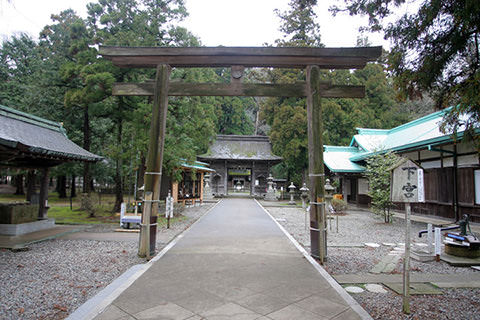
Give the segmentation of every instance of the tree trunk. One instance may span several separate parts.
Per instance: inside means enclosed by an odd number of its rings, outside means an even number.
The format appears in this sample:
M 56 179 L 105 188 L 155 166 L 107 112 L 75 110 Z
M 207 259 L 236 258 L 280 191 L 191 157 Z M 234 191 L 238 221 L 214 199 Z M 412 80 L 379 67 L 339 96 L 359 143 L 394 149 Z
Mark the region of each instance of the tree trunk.
M 120 212 L 121 203 L 123 202 L 123 188 L 122 165 L 122 118 L 120 115 L 117 119 L 118 130 L 117 131 L 117 144 L 120 148 L 120 152 L 117 157 L 116 161 L 116 165 L 115 186 L 115 204 L 112 212 Z M 122 97 L 119 97 L 119 105 L 121 111 L 122 109 L 123 101 Z
M 30 202 L 33 194 L 35 193 L 35 170 L 31 169 L 33 170 L 29 170 L 27 174 L 27 188 L 26 201 Z
M 20 174 L 15 176 L 15 182 L 16 190 L 14 194 L 17 195 L 25 195 L 24 186 L 24 175 L 22 174 Z
M 89 111 L 88 105 L 84 105 L 84 112 L 83 135 L 83 148 L 88 151 L 90 151 L 91 140 L 90 137 Z M 91 186 L 90 167 L 90 163 L 85 161 L 83 169 L 83 193 L 90 193 L 91 191 Z
M 146 161 L 145 154 L 142 152 L 141 151 L 140 158 L 140 164 L 138 170 L 138 176 L 137 187 L 140 188 L 143 186 L 144 186 L 144 182 L 145 166 Z
M 71 180 L 71 185 L 70 196 L 71 198 L 75 198 L 76 196 L 76 176 L 74 175 L 72 175 Z
M 67 198 L 66 183 L 66 179 L 68 178 L 64 175 L 62 175 L 57 177 L 57 191 L 60 199 L 61 198 Z

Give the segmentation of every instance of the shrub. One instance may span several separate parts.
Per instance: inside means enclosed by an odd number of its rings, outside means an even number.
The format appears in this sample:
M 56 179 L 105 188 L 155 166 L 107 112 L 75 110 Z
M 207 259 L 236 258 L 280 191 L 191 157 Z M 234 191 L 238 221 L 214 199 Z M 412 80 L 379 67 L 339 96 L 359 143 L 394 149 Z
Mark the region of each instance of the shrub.
M 366 160 L 367 164 L 365 174 L 369 181 L 369 191 L 368 195 L 372 198 L 371 203 L 373 212 L 384 217 L 385 224 L 392 222 L 392 213 L 390 210 L 393 205 L 390 195 L 390 169 L 394 164 L 398 162 L 398 156 L 391 152 L 386 152 L 388 153 L 374 155 Z
M 331 201 L 331 204 L 336 214 L 337 213 L 343 213 L 345 212 L 347 208 L 347 204 L 345 200 L 333 198 Z

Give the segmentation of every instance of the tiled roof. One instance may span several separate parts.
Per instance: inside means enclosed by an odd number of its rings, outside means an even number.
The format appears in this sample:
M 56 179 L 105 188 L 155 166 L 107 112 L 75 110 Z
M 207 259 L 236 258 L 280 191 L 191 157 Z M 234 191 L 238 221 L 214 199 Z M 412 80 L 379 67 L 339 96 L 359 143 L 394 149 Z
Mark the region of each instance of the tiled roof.
M 22 112 L 0 105 L 0 162 L 5 164 L 26 165 L 32 165 L 41 163 L 43 161 L 49 165 L 73 160 L 80 161 L 99 161 L 103 158 L 87 151 L 69 140 L 64 129 L 61 124 Z
M 200 159 L 209 160 L 217 159 L 228 160 L 260 160 L 281 161 L 282 158 L 273 154 L 270 142 L 267 136 L 237 135 L 217 135 L 216 141 L 211 145 L 207 153 L 197 157 Z

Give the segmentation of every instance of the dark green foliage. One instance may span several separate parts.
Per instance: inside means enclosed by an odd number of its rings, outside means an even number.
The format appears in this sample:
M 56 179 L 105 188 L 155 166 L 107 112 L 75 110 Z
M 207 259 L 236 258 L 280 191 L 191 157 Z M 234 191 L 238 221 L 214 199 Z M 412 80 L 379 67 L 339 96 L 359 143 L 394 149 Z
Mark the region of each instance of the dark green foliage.
M 337 85 L 364 85 L 366 90 L 366 97 L 362 99 L 322 99 L 322 103 L 324 122 L 323 143 L 329 145 L 348 145 L 357 127 L 380 128 L 391 128 L 408 121 L 408 113 L 402 111 L 402 106 L 395 101 L 395 92 L 393 88 L 392 80 L 388 77 L 383 65 L 379 63 L 373 63 L 367 65 L 364 69 L 352 71 L 346 70 L 326 71 L 322 72 L 322 79 Z M 261 117 L 271 128 L 269 135 L 273 144 L 273 151 L 284 158 L 284 163 L 276 170 L 279 175 L 293 181 L 298 184 L 305 180 L 305 172 L 308 167 L 308 150 L 306 104 L 305 99 L 287 98 L 268 98 L 261 101 Z M 280 29 L 285 33 L 284 38 L 276 41 L 278 46 L 322 46 L 319 34 L 319 26 L 315 23 L 313 11 L 316 1 L 298 1 L 290 1 L 290 10 L 281 13 L 277 12 L 282 22 Z M 259 73 L 258 77 L 263 81 L 275 83 L 289 83 L 305 80 L 304 70 L 287 70 L 275 69 Z M 368 45 L 368 39 L 359 39 L 358 45 Z
M 384 30 L 386 39 L 392 40 L 393 46 L 388 57 L 388 63 L 395 80 L 395 84 L 399 91 L 399 97 L 403 99 L 420 97 L 426 94 L 434 98 L 437 109 L 454 105 L 459 105 L 447 114 L 444 125 L 446 131 L 455 131 L 461 124 L 466 125 L 470 135 L 475 128 L 479 129 L 480 117 L 480 102 L 478 93 L 480 89 L 480 50 L 479 46 L 480 4 L 479 0 L 416 0 L 413 6 L 418 5 L 418 10 L 405 14 L 393 23 L 387 20 L 397 8 L 408 3 L 411 9 L 411 1 L 401 0 L 344 0 L 345 6 L 332 8 L 333 12 L 346 11 L 353 15 L 366 15 L 369 19 L 369 26 L 364 28 L 375 31 Z M 471 114 L 472 118 L 466 121 L 462 115 Z
M 384 218 L 385 223 L 389 223 L 392 222 L 392 217 L 391 208 L 393 204 L 391 200 L 390 188 L 391 176 L 390 168 L 398 162 L 398 156 L 391 152 L 386 152 L 388 153 L 374 155 L 366 160 L 366 167 L 365 176 L 369 181 L 369 190 L 368 194 L 371 198 L 372 211 Z
M 347 202 L 341 199 L 333 198 L 332 197 L 331 204 L 336 214 L 337 213 L 344 213 L 347 209 L 348 207 Z

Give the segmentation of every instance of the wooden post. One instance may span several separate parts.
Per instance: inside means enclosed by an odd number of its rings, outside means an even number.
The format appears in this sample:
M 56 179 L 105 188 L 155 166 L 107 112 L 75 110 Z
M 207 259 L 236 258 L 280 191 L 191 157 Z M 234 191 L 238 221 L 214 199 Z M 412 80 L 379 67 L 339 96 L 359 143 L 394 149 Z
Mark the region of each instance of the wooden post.
M 149 149 L 146 163 L 145 182 L 145 203 L 143 212 L 138 255 L 149 259 L 155 252 L 156 229 L 156 224 L 158 216 L 158 202 L 160 195 L 164 142 L 168 104 L 168 87 L 170 68 L 168 65 L 157 65 L 156 77 L 150 132 Z
M 434 229 L 435 247 L 435 261 L 438 262 L 440 261 L 441 249 L 441 228 L 437 227 Z
M 199 191 L 200 195 L 200 203 L 203 204 L 204 187 L 204 172 L 200 172 L 200 193 Z
M 49 168 L 47 167 L 42 169 L 42 173 L 40 189 L 39 196 L 39 204 L 38 219 L 41 220 L 47 219 L 47 213 L 48 207 L 47 209 L 48 194 L 49 172 Z
M 227 160 L 225 160 L 225 170 L 224 183 L 224 187 L 225 195 L 228 195 L 228 167 Z
M 311 248 L 311 255 L 319 259 L 322 265 L 326 257 L 326 233 L 324 195 L 325 195 L 324 184 L 323 141 L 322 135 L 323 131 L 320 84 L 320 70 L 318 66 L 308 66 L 306 75 L 307 81 L 307 109 L 308 131 L 309 178 L 310 184 L 310 194 L 311 198 L 310 207 L 310 226 Z
M 405 217 L 406 229 L 405 250 L 403 272 L 403 312 L 406 314 L 410 314 L 410 306 L 409 302 L 410 294 L 410 239 L 410 220 L 411 210 L 410 201 L 405 204 Z

